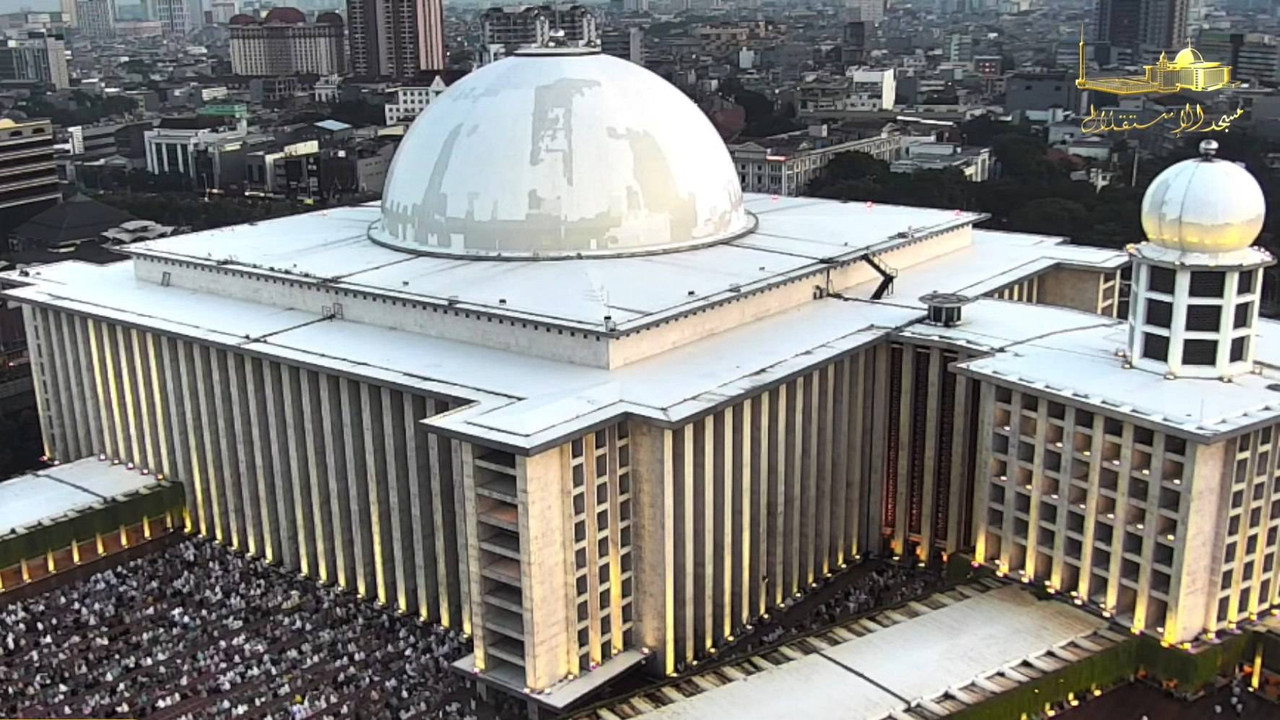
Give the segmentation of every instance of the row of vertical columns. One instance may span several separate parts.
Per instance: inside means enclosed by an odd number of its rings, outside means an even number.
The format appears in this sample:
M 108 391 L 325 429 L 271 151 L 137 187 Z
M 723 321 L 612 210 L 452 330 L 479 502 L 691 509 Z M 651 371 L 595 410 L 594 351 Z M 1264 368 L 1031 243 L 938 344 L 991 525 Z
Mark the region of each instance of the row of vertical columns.
M 664 669 L 669 673 L 703 658 L 747 624 L 844 565 L 861 551 L 866 531 L 879 529 L 865 520 L 870 460 L 863 457 L 872 425 L 862 416 L 872 408 L 872 362 L 865 353 L 842 359 L 671 431 L 639 427 L 633 436 L 640 507 L 638 556 L 642 642 L 663 648 Z
M 95 454 L 185 483 L 189 530 L 325 582 L 335 582 L 399 610 L 467 629 L 468 597 L 458 559 L 458 444 L 423 431 L 418 422 L 450 408 L 447 402 L 81 316 L 35 307 L 24 307 L 43 433 L 49 455 L 64 462 Z

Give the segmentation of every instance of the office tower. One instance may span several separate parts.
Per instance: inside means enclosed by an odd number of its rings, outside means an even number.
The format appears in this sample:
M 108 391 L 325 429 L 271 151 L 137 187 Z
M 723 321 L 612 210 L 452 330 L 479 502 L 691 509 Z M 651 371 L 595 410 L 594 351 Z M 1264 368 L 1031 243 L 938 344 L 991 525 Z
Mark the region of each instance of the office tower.
M 235 16 L 230 28 L 230 51 L 233 74 L 243 76 L 279 76 L 303 74 L 327 75 L 345 72 L 346 66 L 343 24 L 341 17 L 333 12 L 322 13 L 314 23 L 308 23 L 302 13 L 294 8 L 278 7 L 272 9 L 260 23 L 245 15 Z
M 443 0 L 348 0 L 348 34 L 351 69 L 354 75 L 364 78 L 388 77 L 410 78 L 422 71 L 438 71 L 444 69 L 446 60 L 443 30 Z
M 1189 0 L 1099 0 L 1097 11 L 1098 40 L 1109 42 L 1112 46 L 1129 50 L 1136 53 L 1141 51 L 1156 52 L 1184 47 L 1187 42 L 1187 27 Z

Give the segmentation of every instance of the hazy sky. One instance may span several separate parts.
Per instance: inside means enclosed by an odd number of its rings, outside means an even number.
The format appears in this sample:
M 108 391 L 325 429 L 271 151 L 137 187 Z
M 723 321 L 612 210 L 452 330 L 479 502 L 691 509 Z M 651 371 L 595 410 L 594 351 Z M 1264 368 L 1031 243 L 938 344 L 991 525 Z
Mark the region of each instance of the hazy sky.
M 55 11 L 60 9 L 60 4 L 59 0 L 0 0 L 0 13 L 11 13 L 25 11 Z M 117 4 L 136 4 L 136 0 L 126 0 L 123 2 L 117 2 Z

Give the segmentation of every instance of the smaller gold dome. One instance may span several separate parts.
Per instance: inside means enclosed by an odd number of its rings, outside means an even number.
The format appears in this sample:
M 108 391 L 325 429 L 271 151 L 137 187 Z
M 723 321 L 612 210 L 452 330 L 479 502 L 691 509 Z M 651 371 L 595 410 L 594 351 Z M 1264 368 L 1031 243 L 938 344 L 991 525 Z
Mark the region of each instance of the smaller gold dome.
M 1187 66 L 1204 62 L 1204 58 L 1198 51 L 1191 47 L 1187 47 L 1178 52 L 1172 63 L 1177 66 Z
M 1152 181 L 1143 198 L 1141 216 L 1143 230 L 1152 244 L 1182 252 L 1223 253 L 1242 249 L 1251 245 L 1260 233 L 1265 219 L 1266 205 L 1262 190 L 1254 176 L 1236 163 L 1215 158 L 1217 141 L 1207 140 L 1201 143 L 1202 157 L 1176 163 L 1162 172 Z

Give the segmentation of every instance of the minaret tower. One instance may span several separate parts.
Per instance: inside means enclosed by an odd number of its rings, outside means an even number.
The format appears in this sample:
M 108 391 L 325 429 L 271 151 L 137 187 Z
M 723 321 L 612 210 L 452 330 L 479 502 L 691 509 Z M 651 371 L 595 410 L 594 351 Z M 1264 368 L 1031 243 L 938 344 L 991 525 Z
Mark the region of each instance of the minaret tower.
M 1174 164 L 1156 177 L 1146 192 L 1142 205 L 1142 224 L 1149 241 L 1127 248 L 1133 259 L 1133 284 L 1127 357 L 1134 367 L 1162 373 L 1168 377 L 1218 378 L 1224 381 L 1253 369 L 1254 341 L 1258 321 L 1263 269 L 1276 261 L 1267 251 L 1251 246 L 1262 229 L 1266 210 L 1264 196 L 1255 178 L 1240 165 L 1215 157 L 1219 143 L 1207 139 L 1200 144 L 1201 157 Z

